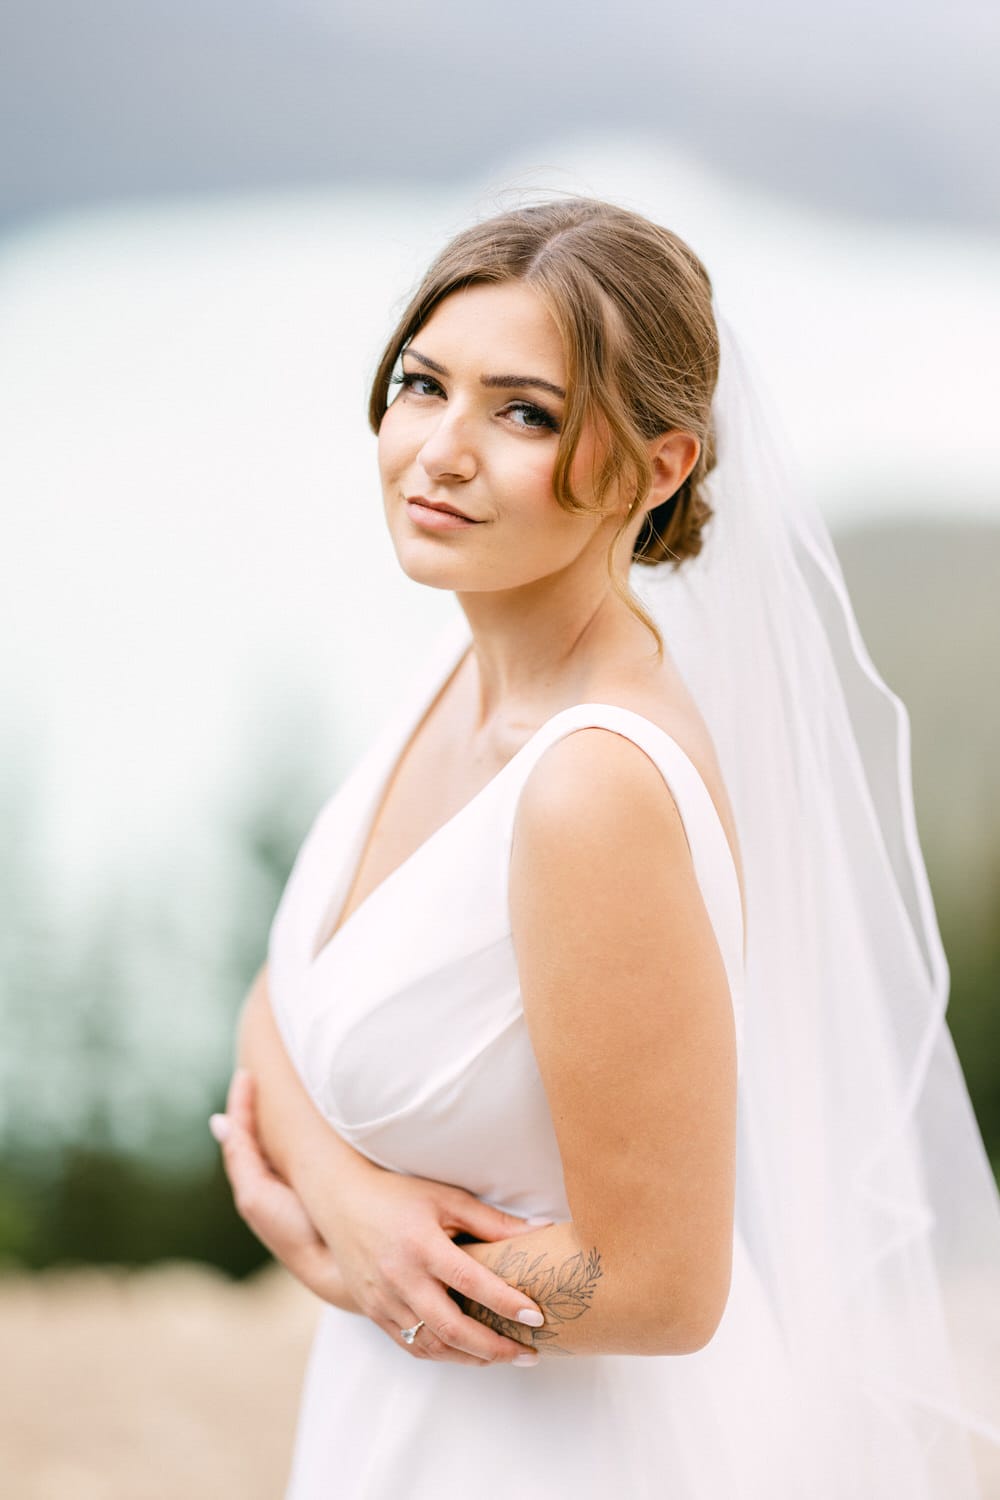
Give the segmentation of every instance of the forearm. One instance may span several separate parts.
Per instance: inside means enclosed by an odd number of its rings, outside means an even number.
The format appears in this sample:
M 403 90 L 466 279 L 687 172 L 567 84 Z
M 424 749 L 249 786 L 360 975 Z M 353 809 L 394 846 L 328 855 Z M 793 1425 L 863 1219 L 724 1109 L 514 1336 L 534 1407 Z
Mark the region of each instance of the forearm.
M 377 1167 L 343 1141 L 314 1106 L 289 1059 L 276 1026 L 263 970 L 244 1004 L 238 1047 L 240 1064 L 230 1088 L 230 1105 L 239 1128 L 222 1137 L 230 1177 L 242 1216 L 297 1277 L 326 1300 L 351 1312 L 360 1311 L 396 1339 L 399 1329 L 419 1320 L 441 1330 L 437 1357 L 486 1362 L 522 1354 L 522 1346 L 457 1317 L 445 1289 L 458 1283 L 510 1319 L 538 1310 L 499 1279 L 472 1265 L 451 1236 L 468 1233 L 485 1242 L 518 1233 L 522 1223 L 461 1189 Z
M 535 1349 L 542 1355 L 601 1354 L 680 1354 L 693 1352 L 707 1342 L 671 1320 L 669 1304 L 661 1289 L 650 1286 L 648 1277 L 618 1264 L 596 1245 L 582 1241 L 572 1221 L 565 1221 L 517 1238 L 491 1243 L 464 1244 L 465 1251 L 538 1304 L 545 1317 L 545 1325 L 537 1330 L 508 1322 L 475 1303 L 458 1297 L 462 1310 L 492 1328 Z
M 319 1192 L 327 1203 L 332 1193 L 342 1188 L 349 1192 L 356 1181 L 381 1171 L 340 1137 L 316 1107 L 291 1062 L 275 1022 L 266 983 L 266 971 L 261 970 L 245 1002 L 238 1033 L 237 1061 L 256 1078 L 257 1134 L 264 1153 L 274 1170 L 294 1186 L 306 1205 Z
M 252 1076 L 247 1069 L 237 1069 L 229 1086 L 226 1115 L 212 1116 L 211 1127 L 222 1148 L 224 1162 L 238 1212 L 257 1237 L 296 1278 L 323 1300 L 348 1312 L 361 1311 L 332 1252 L 322 1239 L 293 1188 L 274 1172 L 262 1154 L 256 1132 L 255 1087 Z

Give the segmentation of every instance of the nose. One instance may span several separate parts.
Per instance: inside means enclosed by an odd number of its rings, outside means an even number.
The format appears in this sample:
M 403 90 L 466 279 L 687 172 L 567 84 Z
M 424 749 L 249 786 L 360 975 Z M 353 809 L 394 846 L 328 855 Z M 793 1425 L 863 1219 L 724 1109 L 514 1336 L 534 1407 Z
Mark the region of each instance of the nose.
M 420 449 L 418 459 L 430 479 L 437 481 L 466 481 L 474 477 L 478 468 L 478 457 L 470 424 L 456 407 L 450 407 L 438 416 Z

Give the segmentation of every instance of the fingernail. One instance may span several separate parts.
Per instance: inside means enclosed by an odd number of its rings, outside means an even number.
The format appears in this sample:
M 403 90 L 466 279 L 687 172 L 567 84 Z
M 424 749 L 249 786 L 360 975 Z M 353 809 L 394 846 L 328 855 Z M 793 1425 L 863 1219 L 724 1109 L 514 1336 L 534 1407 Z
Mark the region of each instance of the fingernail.
M 225 1114 L 216 1113 L 210 1116 L 208 1124 L 211 1134 L 218 1143 L 224 1143 L 230 1134 L 230 1121 Z
M 541 1216 L 533 1216 L 524 1220 L 525 1223 L 534 1227 L 542 1227 L 551 1225 L 555 1222 L 553 1218 Z
M 517 1313 L 517 1319 L 520 1323 L 535 1327 L 541 1327 L 544 1323 L 544 1316 L 540 1311 L 533 1309 L 523 1309 Z
M 526 1353 L 517 1355 L 512 1361 L 512 1365 L 528 1368 L 537 1365 L 539 1357 L 536 1353 Z

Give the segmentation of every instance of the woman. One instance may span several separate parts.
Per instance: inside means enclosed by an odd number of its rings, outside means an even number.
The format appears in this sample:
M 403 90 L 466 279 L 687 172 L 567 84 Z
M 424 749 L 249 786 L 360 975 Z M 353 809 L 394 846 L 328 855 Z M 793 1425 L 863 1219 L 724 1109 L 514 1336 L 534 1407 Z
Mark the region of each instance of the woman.
M 898 709 L 865 657 L 826 542 L 788 523 L 756 416 L 740 406 L 731 354 L 724 401 L 710 279 L 695 254 L 667 230 L 607 204 L 574 200 L 506 213 L 459 236 L 435 261 L 388 344 L 371 392 L 387 521 L 404 572 L 456 595 L 463 615 L 369 755 L 317 820 L 299 856 L 273 926 L 268 961 L 248 999 L 228 1118 L 215 1120 L 241 1213 L 282 1260 L 327 1302 L 307 1378 L 290 1495 L 431 1496 L 460 1483 L 480 1495 L 832 1496 L 977 1494 L 964 1431 L 984 1418 L 963 1366 L 969 1339 L 941 1311 L 954 1286 L 934 1241 L 929 1139 L 910 1136 L 931 1057 L 951 1107 L 966 1100 L 940 1014 L 941 963 L 903 773 L 877 783 L 904 730 L 865 711 L 864 693 Z M 948 1159 L 982 1167 L 975 1129 L 945 1111 L 939 1087 L 929 1106 Z M 978 1177 L 962 1205 L 997 1244 L 996 1193 Z M 630 588 L 630 564 L 647 564 L 661 592 L 643 607 Z M 728 484 L 710 492 L 721 419 L 729 422 Z

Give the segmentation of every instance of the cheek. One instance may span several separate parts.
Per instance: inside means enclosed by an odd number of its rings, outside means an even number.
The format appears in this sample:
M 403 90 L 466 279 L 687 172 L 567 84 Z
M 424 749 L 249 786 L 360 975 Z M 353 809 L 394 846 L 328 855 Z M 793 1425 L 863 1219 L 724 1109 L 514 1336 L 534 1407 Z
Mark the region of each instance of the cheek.
M 553 478 L 554 474 L 554 450 L 526 456 L 521 466 L 518 488 L 523 488 L 524 494 L 530 494 L 533 507 L 546 507 L 557 513 L 562 511 L 555 497 Z
M 379 468 L 384 480 L 398 466 L 400 441 L 399 424 L 394 418 L 391 406 L 382 419 L 377 436 L 377 455 Z
M 414 420 L 414 413 L 406 407 L 398 396 L 387 409 L 382 419 L 377 436 L 379 466 L 392 470 L 397 469 L 411 460 L 422 443 L 419 422 Z

